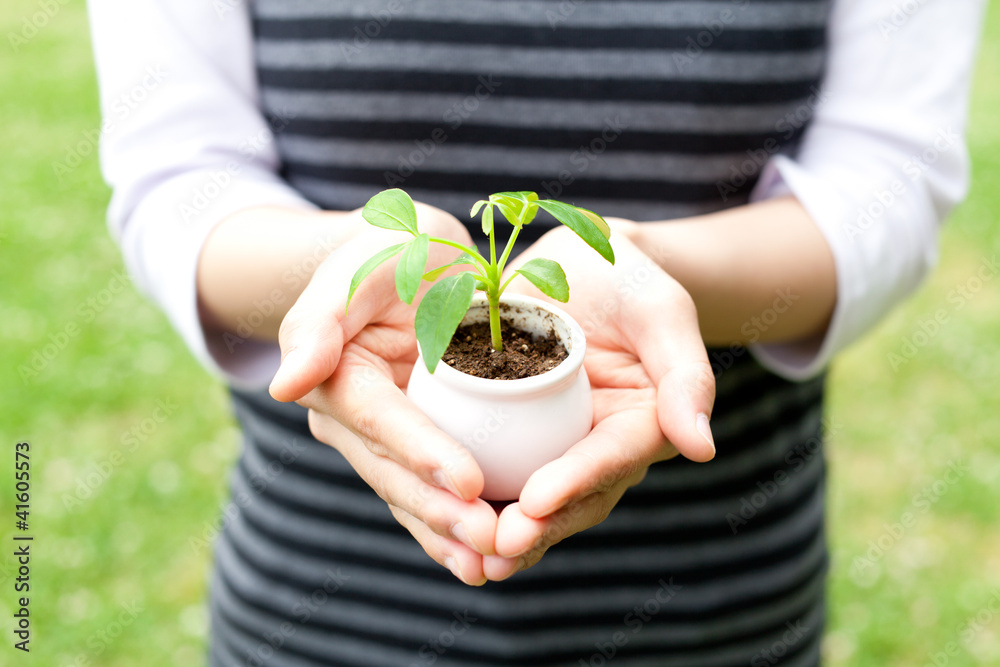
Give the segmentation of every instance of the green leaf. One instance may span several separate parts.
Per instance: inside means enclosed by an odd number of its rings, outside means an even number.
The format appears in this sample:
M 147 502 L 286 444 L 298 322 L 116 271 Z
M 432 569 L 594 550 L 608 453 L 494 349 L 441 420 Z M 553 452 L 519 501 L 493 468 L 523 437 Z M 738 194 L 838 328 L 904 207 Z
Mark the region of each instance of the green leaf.
M 613 264 L 615 260 L 613 250 L 608 240 L 598 226 L 594 224 L 589 217 L 574 206 L 555 200 L 539 200 L 538 205 L 551 214 L 561 223 L 568 227 L 584 240 L 587 244 L 596 250 L 600 255 Z
M 366 261 L 356 272 L 352 278 L 345 312 L 349 308 L 350 302 L 356 290 L 364 279 L 376 268 L 387 260 L 393 257 L 401 251 L 408 243 L 402 243 L 384 249 Z
M 498 197 L 494 202 L 505 219 L 511 224 L 516 226 L 517 224 L 519 212 L 517 200 L 508 199 L 503 197 Z M 490 198 L 492 200 L 496 195 Z
M 527 208 L 527 212 L 522 215 L 522 224 L 525 225 L 530 224 L 535 218 L 539 209 L 538 203 L 530 203 Z
M 488 204 L 488 200 L 478 200 L 473 206 L 470 212 L 470 217 L 474 219 L 479 211 L 483 205 Z
M 537 216 L 538 204 L 538 195 L 534 192 L 520 191 L 518 192 L 504 192 L 491 195 L 490 201 L 496 203 L 501 212 L 508 221 L 515 226 L 528 224 Z
M 413 201 L 407 193 L 400 189 L 390 189 L 381 192 L 372 197 L 365 206 L 362 212 L 362 217 L 371 224 L 375 226 L 392 230 L 407 231 L 415 236 L 419 234 L 417 227 L 417 215 Z
M 470 272 L 464 272 L 443 279 L 432 287 L 424 296 L 418 307 L 415 318 L 415 332 L 425 364 L 429 372 L 433 373 L 469 307 L 474 293 L 476 280 Z
M 455 260 L 447 264 L 438 267 L 424 274 L 423 279 L 427 281 L 432 281 L 436 280 L 450 267 L 460 265 L 475 265 L 475 260 L 469 255 L 464 253 Z
M 487 236 L 492 233 L 494 225 L 494 214 L 492 205 L 489 205 L 483 213 L 482 220 L 482 231 Z
M 607 222 L 599 215 L 589 210 L 580 207 L 576 207 L 578 211 L 582 212 L 595 226 L 597 226 L 606 239 L 610 238 L 611 229 Z
M 407 244 L 396 268 L 395 278 L 398 297 L 407 304 L 411 304 L 419 288 L 425 269 L 428 257 L 429 239 L 428 234 L 420 234 Z
M 492 196 L 497 197 L 505 197 L 515 199 L 520 199 L 524 200 L 528 199 L 532 194 L 537 198 L 536 193 L 528 191 L 505 191 L 503 192 L 496 193 Z
M 523 196 L 526 203 L 526 211 L 521 214 L 522 225 L 526 225 L 533 221 L 537 214 L 539 208 L 537 204 L 538 196 L 536 192 L 518 192 L 517 195 Z
M 527 262 L 514 272 L 523 276 L 543 293 L 557 301 L 565 303 L 569 298 L 569 287 L 564 270 L 558 263 L 552 260 L 541 258 L 536 258 Z

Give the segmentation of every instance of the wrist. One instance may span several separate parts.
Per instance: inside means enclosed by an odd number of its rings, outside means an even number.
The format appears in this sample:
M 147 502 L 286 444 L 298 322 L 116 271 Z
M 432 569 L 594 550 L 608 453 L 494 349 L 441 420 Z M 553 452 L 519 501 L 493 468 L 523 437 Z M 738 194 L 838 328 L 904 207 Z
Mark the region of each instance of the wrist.
M 199 257 L 196 282 L 203 327 L 207 330 L 230 331 L 262 302 L 278 304 L 255 332 L 255 337 L 273 339 L 283 314 L 309 281 L 317 267 L 334 251 L 358 235 L 364 226 L 360 216 L 347 212 L 331 212 L 275 207 L 253 207 L 234 213 L 218 223 L 203 245 Z

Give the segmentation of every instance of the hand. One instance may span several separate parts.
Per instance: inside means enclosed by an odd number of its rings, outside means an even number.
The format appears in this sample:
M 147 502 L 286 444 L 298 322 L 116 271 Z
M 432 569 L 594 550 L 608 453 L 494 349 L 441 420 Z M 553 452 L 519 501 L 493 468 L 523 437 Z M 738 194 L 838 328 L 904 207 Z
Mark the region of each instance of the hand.
M 484 558 L 484 572 L 489 579 L 502 580 L 537 563 L 549 547 L 604 520 L 628 488 L 642 481 L 650 464 L 681 454 L 694 461 L 708 461 L 716 454 L 709 424 L 715 393 L 714 377 L 698 327 L 697 309 L 686 291 L 629 241 L 628 221 L 612 220 L 616 265 L 610 265 L 564 227 L 549 232 L 514 262 L 510 271 L 529 259 L 541 256 L 559 261 L 566 272 L 571 292 L 568 304 L 556 304 L 577 319 L 587 335 L 586 368 L 593 388 L 595 424 L 591 433 L 562 456 L 531 475 L 518 500 L 504 508 L 499 518 L 495 542 L 497 555 Z M 508 289 L 541 297 L 541 293 L 520 277 Z
M 412 323 L 417 301 L 408 306 L 395 295 L 394 262 L 388 262 L 367 278 L 354 295 L 349 313 L 344 312 L 349 283 L 356 269 L 376 251 L 409 238 L 407 234 L 366 226 L 363 231 L 333 253 L 320 265 L 307 287 L 282 321 L 279 336 L 283 361 L 269 389 L 275 400 L 296 401 L 309 409 L 309 426 L 317 439 L 336 448 L 390 508 L 397 521 L 409 530 L 430 556 L 468 584 L 484 584 L 482 554 L 493 554 L 497 515 L 490 505 L 477 497 L 483 490 L 483 476 L 470 452 L 439 429 L 402 394 L 418 354 Z M 420 229 L 433 235 L 471 245 L 467 231 L 455 218 L 435 208 L 417 204 Z M 458 251 L 432 243 L 428 267 L 436 267 L 454 259 Z

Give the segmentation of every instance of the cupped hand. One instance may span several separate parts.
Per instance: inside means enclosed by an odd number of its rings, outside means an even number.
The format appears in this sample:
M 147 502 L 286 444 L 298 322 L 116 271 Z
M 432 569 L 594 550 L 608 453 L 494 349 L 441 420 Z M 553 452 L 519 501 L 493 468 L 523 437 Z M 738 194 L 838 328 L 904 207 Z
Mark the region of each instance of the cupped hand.
M 537 563 L 549 547 L 604 520 L 628 488 L 641 482 L 651 464 L 681 455 L 698 462 L 708 461 L 716 454 L 709 425 L 715 394 L 714 377 L 700 333 L 695 305 L 684 288 L 655 264 L 621 232 L 611 237 L 617 261 L 613 267 L 564 227 L 547 233 L 512 264 L 509 271 L 531 258 L 544 257 L 558 261 L 565 270 L 570 287 L 570 302 L 557 305 L 577 319 L 588 337 L 585 364 L 593 389 L 594 425 L 590 434 L 559 458 L 531 475 L 517 501 L 505 507 L 500 515 L 495 544 L 497 554 L 484 558 L 484 573 L 491 580 L 502 580 Z M 547 299 L 523 278 L 517 278 L 508 289 Z M 616 221 L 615 230 L 627 229 L 626 221 Z
M 270 387 L 271 396 L 280 401 L 296 401 L 309 409 L 309 426 L 315 438 L 337 449 L 388 505 L 397 521 L 405 526 L 434 560 L 448 568 L 466 584 L 484 584 L 483 554 L 493 554 L 497 513 L 479 497 L 483 487 L 483 475 L 473 457 L 464 447 L 441 431 L 402 393 L 418 355 L 412 322 L 417 302 L 429 285 L 424 284 L 413 305 L 407 305 L 397 297 L 394 279 L 395 261 L 386 262 L 361 284 L 344 314 L 350 280 L 360 265 L 379 250 L 412 238 L 404 233 L 364 226 L 364 230 L 335 251 L 323 262 L 280 326 L 281 365 Z M 419 230 L 467 245 L 472 244 L 466 230 L 454 217 L 433 207 L 417 204 Z M 431 243 L 428 268 L 444 265 L 458 254 L 457 250 Z

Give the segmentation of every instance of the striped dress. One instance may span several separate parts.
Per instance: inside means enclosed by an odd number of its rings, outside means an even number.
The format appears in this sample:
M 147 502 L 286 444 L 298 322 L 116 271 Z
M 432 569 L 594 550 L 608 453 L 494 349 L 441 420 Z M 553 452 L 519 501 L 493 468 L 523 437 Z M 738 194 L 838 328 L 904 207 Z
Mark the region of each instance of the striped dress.
M 792 384 L 766 371 L 741 347 L 709 351 L 719 386 L 713 424 L 718 454 L 708 465 L 678 459 L 654 465 L 604 522 L 551 548 L 538 565 L 503 582 L 468 588 L 431 560 L 337 451 L 310 437 L 305 410 L 258 393 L 231 392 L 244 440 L 216 550 L 211 595 L 211 665 L 344 666 L 514 665 L 722 667 L 732 665 L 817 665 L 824 618 L 824 586 L 828 559 L 824 535 L 823 378 Z M 745 204 L 764 160 L 776 151 L 793 155 L 821 83 L 829 7 L 826 0 L 696 2 L 677 0 L 254 0 L 252 6 L 262 106 L 276 135 L 284 178 L 313 201 L 328 209 L 356 209 L 378 190 L 396 186 L 467 221 L 470 202 L 500 190 L 533 190 L 617 217 L 657 221 Z M 528 244 L 549 224 L 541 217 L 522 236 Z

